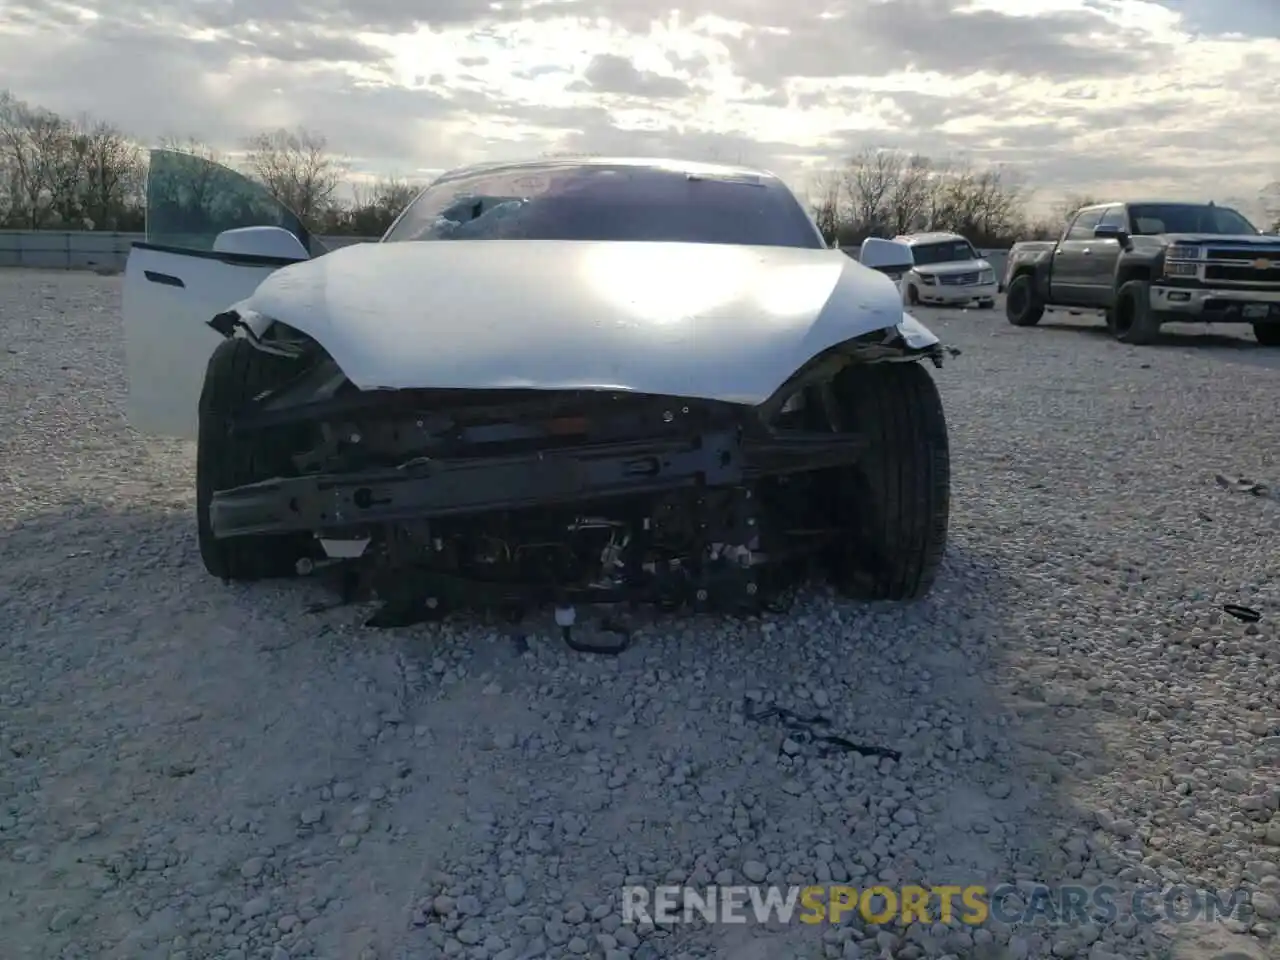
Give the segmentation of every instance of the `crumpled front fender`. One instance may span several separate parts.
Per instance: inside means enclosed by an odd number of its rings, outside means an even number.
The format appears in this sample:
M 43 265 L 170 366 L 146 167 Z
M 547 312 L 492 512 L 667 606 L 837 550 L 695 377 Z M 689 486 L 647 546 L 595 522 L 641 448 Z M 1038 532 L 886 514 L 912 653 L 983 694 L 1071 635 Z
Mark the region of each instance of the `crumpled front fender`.
M 902 319 L 895 328 L 907 346 L 914 350 L 923 350 L 939 344 L 939 340 L 934 334 L 909 312 L 903 311 Z

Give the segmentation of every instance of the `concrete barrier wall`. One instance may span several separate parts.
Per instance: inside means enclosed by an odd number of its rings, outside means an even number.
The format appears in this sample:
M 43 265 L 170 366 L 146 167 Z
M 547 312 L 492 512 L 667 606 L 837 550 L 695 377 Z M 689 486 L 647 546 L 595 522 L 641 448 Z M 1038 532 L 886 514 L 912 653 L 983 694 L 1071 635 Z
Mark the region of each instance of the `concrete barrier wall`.
M 21 267 L 53 269 L 123 271 L 132 243 L 146 239 L 142 233 L 73 232 L 45 231 L 0 231 L 0 267 Z M 1007 254 L 1007 250 L 989 249 L 980 252 L 992 265 L 998 279 L 1003 277 Z M 373 242 L 378 238 L 322 237 L 322 242 L 331 249 L 356 243 Z
M 20 267 L 54 269 L 123 271 L 132 243 L 146 240 L 143 233 L 73 232 L 51 231 L 0 231 L 0 267 Z M 355 243 L 369 242 L 378 238 L 322 237 L 322 242 L 331 249 Z

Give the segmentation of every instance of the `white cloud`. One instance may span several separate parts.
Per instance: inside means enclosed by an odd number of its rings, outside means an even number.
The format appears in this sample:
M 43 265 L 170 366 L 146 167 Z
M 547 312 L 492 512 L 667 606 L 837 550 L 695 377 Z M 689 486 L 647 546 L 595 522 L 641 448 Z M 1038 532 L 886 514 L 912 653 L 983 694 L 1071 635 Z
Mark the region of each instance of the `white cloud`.
M 1253 199 L 1267 182 L 1279 179 L 1280 45 L 1270 0 L 1206 3 L 1201 0 L 898 0 L 690 0 L 678 14 L 655 0 L 548 0 L 486 4 L 437 0 L 427 24 L 411 0 L 229 0 L 214 5 L 191 0 L 9 0 L 0 33 L 0 60 L 15 94 L 53 109 L 108 118 L 146 140 L 195 132 L 226 148 L 257 127 L 302 123 L 322 131 L 364 171 L 408 174 L 471 162 L 563 151 L 681 155 L 759 164 L 792 176 L 871 144 L 1016 165 L 1047 200 L 1071 189 L 1110 195 Z M 1256 16 L 1238 15 L 1254 1 Z

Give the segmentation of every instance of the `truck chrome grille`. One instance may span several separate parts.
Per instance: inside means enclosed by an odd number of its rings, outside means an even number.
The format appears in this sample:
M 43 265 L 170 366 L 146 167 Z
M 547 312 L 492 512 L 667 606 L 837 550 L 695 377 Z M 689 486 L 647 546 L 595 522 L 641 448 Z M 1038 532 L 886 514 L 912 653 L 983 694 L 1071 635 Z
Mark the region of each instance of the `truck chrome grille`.
M 1205 280 L 1210 283 L 1221 282 L 1236 284 L 1251 284 L 1280 285 L 1280 258 L 1278 258 L 1271 267 L 1263 269 L 1256 268 L 1249 263 L 1239 264 L 1217 264 L 1211 263 L 1205 267 Z
M 977 285 L 980 273 L 976 272 L 938 276 L 940 285 L 958 285 L 962 286 Z
M 1242 261 L 1249 262 L 1262 258 L 1280 262 L 1280 247 L 1240 246 L 1242 247 L 1209 247 L 1206 252 L 1207 259 L 1211 261 Z
M 1211 246 L 1206 249 L 1204 280 L 1208 283 L 1272 287 L 1280 286 L 1280 246 L 1242 246 Z

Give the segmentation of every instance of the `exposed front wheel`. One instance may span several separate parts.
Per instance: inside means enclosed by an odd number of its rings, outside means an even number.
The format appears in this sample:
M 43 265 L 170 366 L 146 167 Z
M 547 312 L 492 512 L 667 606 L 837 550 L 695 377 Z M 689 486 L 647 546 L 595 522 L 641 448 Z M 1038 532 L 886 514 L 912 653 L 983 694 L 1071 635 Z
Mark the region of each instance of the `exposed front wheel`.
M 1280 346 L 1280 324 L 1272 323 L 1268 324 L 1258 323 L 1252 325 L 1255 337 L 1260 345 L 1267 346 Z
M 1006 301 L 1006 317 L 1012 325 L 1022 327 L 1033 326 L 1041 320 L 1045 311 L 1045 305 L 1040 299 L 1035 289 L 1032 276 L 1028 274 L 1023 274 L 1014 278 L 1010 285 Z
M 978 302 L 978 308 L 984 310 L 990 310 L 994 308 L 994 300 L 982 300 Z
M 846 531 L 828 555 L 830 580 L 842 592 L 860 599 L 903 601 L 921 598 L 930 591 L 947 546 L 950 495 L 949 439 L 941 400 L 934 380 L 922 363 L 888 363 L 847 367 L 833 382 L 832 391 L 842 430 L 864 435 L 870 444 L 862 460 L 854 466 L 830 471 L 823 475 L 820 498 L 825 513 Z
M 917 287 L 913 284 L 909 284 L 907 287 L 907 299 L 909 305 L 915 307 L 920 305 L 920 300 Z
M 290 360 L 264 353 L 244 339 L 236 338 L 221 342 L 209 360 L 199 405 L 196 480 L 197 534 L 201 557 L 207 572 L 224 580 L 248 581 L 294 575 L 297 561 L 311 550 L 311 538 L 304 536 L 249 536 L 219 540 L 214 537 L 210 523 L 210 508 L 213 492 L 292 473 L 288 447 L 269 434 L 234 435 L 228 429 L 227 420 L 262 391 L 279 386 L 286 379 Z

